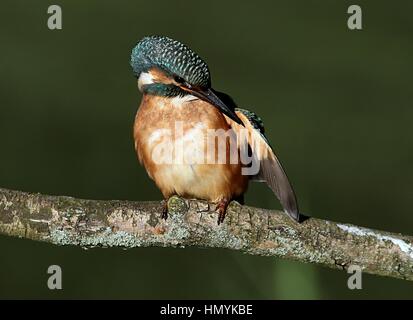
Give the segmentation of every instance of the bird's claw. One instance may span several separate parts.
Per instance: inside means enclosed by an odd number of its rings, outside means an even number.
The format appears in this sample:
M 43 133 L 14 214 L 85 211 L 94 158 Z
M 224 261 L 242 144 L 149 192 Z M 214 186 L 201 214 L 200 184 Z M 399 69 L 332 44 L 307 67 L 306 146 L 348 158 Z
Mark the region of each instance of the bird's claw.
M 168 201 L 166 200 L 165 199 L 164 204 L 162 210 L 161 218 L 165 220 L 167 220 L 168 216 Z
M 217 221 L 218 225 L 219 225 L 224 222 L 224 221 L 226 214 L 227 209 L 229 202 L 227 199 L 223 199 L 217 204 L 216 209 L 218 213 L 218 219 Z
M 224 221 L 226 213 L 225 211 L 221 212 L 217 212 L 219 213 L 217 223 L 219 226 Z

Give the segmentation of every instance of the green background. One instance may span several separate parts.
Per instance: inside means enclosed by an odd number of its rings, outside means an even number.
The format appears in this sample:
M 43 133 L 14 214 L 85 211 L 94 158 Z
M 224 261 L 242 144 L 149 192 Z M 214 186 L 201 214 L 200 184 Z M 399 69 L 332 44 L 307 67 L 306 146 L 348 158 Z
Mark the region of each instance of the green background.
M 210 66 L 214 87 L 233 96 L 239 105 L 255 111 L 264 119 L 269 139 L 275 147 L 295 187 L 302 211 L 311 216 L 412 235 L 413 136 L 411 132 L 412 107 L 413 3 L 406 1 L 356 1 L 363 8 L 363 31 L 350 31 L 347 27 L 347 7 L 355 1 L 198 1 L 2 1 L 0 8 L 0 186 L 11 189 L 96 199 L 156 200 L 162 197 L 137 161 L 132 142 L 132 126 L 140 95 L 129 65 L 130 49 L 145 35 L 157 34 L 166 35 L 186 43 L 203 57 Z M 363 290 L 348 290 L 346 273 L 279 259 L 248 256 L 226 250 L 144 248 L 126 251 L 119 249 L 84 250 L 74 247 L 60 247 L 24 240 L 0 237 L 0 298 L 299 298 L 413 298 L 413 283 L 363 274 Z M 278 201 L 264 185 L 253 184 L 246 199 L 249 205 L 278 209 Z M 47 290 L 47 267 L 56 263 L 63 268 L 63 291 Z M 52 4 L 60 4 L 63 11 L 63 30 L 52 31 L 47 28 L 47 7 Z

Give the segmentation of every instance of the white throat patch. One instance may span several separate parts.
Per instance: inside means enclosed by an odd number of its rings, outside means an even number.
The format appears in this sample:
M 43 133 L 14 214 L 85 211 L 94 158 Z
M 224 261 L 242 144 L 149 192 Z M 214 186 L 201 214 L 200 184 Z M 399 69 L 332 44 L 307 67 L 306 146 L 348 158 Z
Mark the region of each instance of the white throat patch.
M 150 73 L 146 72 L 142 72 L 139 77 L 138 82 L 138 87 L 140 91 L 142 91 L 143 86 L 146 85 L 154 83 L 154 81 L 153 77 Z
M 188 94 L 182 97 L 179 96 L 171 98 L 171 100 L 172 104 L 176 107 L 179 107 L 185 104 L 186 103 L 198 100 L 198 98 L 192 95 Z

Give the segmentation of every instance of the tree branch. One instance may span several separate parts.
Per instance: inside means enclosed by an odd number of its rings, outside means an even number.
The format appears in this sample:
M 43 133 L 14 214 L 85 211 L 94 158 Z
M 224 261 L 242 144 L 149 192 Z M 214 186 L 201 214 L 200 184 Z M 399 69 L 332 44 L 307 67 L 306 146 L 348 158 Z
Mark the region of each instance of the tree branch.
M 234 249 L 248 254 L 257 255 L 283 257 L 299 261 L 313 263 L 333 268 L 346 270 L 350 265 L 359 265 L 364 272 L 409 280 L 413 280 L 413 237 L 311 218 L 299 224 L 294 221 L 282 212 L 242 206 L 234 202 L 229 206 L 227 216 L 223 224 L 217 226 L 217 216 L 213 206 L 204 201 L 188 200 L 174 197 L 169 200 L 169 218 L 165 221 L 160 218 L 162 205 L 160 202 L 105 201 L 83 200 L 60 196 L 51 196 L 0 189 L 0 234 L 48 242 L 59 245 L 75 245 L 83 247 L 123 247 L 127 248 L 156 246 L 169 247 L 182 247 L 191 246 Z

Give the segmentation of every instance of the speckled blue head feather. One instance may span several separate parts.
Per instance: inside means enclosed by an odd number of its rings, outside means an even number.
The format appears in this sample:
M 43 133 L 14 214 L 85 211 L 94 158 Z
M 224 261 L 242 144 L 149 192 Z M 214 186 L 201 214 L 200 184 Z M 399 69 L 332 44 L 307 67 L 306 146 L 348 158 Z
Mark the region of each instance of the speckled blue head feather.
M 209 68 L 205 62 L 193 51 L 183 44 L 167 37 L 159 36 L 150 36 L 142 39 L 133 49 L 131 55 L 131 66 L 136 77 L 139 77 L 141 73 L 146 71 L 152 67 L 156 66 L 173 75 L 179 76 L 191 85 L 201 87 L 210 87 L 211 83 Z

